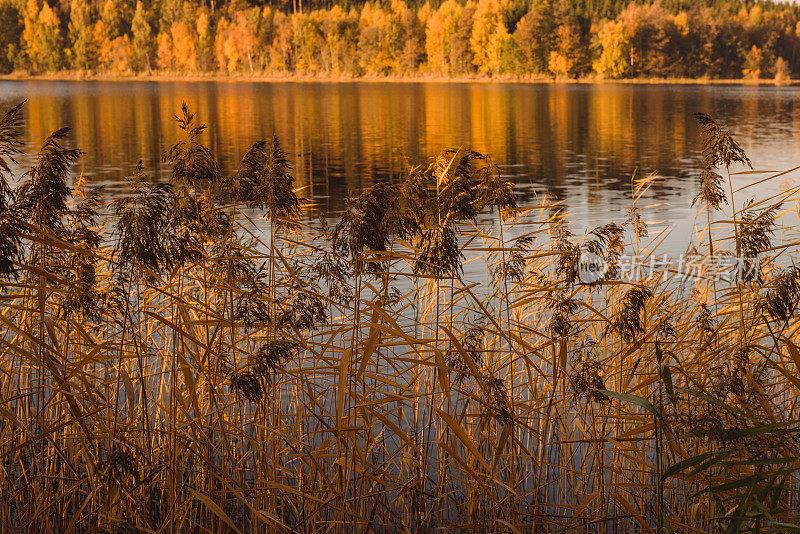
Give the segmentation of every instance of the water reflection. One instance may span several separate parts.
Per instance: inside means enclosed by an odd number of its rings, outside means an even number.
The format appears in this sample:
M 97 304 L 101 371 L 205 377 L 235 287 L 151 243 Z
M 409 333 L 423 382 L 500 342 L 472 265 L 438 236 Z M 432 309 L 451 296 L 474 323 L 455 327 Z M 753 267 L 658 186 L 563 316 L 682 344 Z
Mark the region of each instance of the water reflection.
M 795 136 L 800 128 L 796 88 L 732 86 L 440 84 L 400 83 L 78 82 L 0 81 L 0 99 L 4 107 L 26 97 L 27 141 L 34 150 L 51 131 L 65 124 L 73 126 L 75 144 L 87 152 L 81 167 L 92 183 L 106 183 L 111 196 L 124 188 L 124 177 L 140 158 L 161 178 L 168 172 L 159 158 L 164 148 L 179 137 L 173 118 L 184 100 L 209 127 L 205 139 L 217 154 L 225 170 L 232 173 L 248 145 L 276 132 L 291 155 L 299 183 L 307 195 L 332 214 L 341 207 L 346 193 L 377 181 L 394 179 L 444 147 L 463 145 L 491 155 L 518 183 L 523 202 L 535 203 L 534 194 L 552 193 L 564 199 L 578 223 L 590 225 L 623 215 L 630 204 L 631 175 L 656 172 L 665 178 L 651 193 L 649 203 L 663 203 L 650 212 L 650 219 L 673 223 L 683 243 L 692 230 L 690 202 L 697 190 L 694 164 L 698 137 L 692 112 L 705 111 L 731 124 L 756 167 L 782 169 L 795 166 L 800 152 Z M 758 189 L 761 195 L 778 189 L 779 183 Z M 739 177 L 742 184 L 753 178 Z

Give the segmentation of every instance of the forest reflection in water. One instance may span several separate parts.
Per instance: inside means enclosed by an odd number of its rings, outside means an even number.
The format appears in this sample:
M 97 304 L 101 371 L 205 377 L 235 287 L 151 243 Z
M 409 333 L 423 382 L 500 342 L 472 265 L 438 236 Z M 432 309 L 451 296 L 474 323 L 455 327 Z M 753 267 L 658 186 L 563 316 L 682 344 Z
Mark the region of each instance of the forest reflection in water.
M 546 193 L 563 200 L 577 224 L 588 226 L 621 218 L 630 206 L 631 177 L 657 173 L 663 179 L 650 190 L 646 204 L 659 204 L 648 211 L 649 219 L 673 227 L 672 247 L 683 247 L 694 226 L 690 201 L 697 193 L 697 129 L 693 112 L 708 112 L 730 126 L 757 168 L 788 169 L 800 158 L 798 90 L 790 87 L 601 84 L 587 85 L 427 83 L 219 82 L 124 82 L 0 81 L 0 104 L 5 107 L 26 98 L 26 139 L 32 154 L 49 133 L 64 124 L 71 126 L 73 143 L 87 153 L 79 165 L 91 184 L 105 184 L 108 196 L 120 194 L 134 165 L 141 159 L 156 179 L 166 179 L 168 170 L 160 158 L 164 148 L 178 139 L 173 116 L 184 100 L 208 126 L 204 139 L 217 155 L 225 171 L 231 173 L 250 144 L 276 133 L 290 156 L 301 192 L 332 217 L 341 209 L 346 195 L 378 181 L 393 180 L 446 147 L 465 146 L 489 155 L 516 184 L 521 205 L 533 206 Z M 759 189 L 759 194 L 775 191 L 794 178 L 792 173 Z M 753 179 L 740 175 L 734 182 L 749 183 Z

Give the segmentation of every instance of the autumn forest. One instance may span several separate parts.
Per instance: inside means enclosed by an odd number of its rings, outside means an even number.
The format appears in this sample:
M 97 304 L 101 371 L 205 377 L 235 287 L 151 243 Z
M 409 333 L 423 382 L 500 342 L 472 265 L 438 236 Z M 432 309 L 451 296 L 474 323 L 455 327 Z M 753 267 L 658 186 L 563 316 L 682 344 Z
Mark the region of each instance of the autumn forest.
M 4 0 L 0 6 L 0 70 L 6 73 L 101 73 L 113 75 L 227 73 L 332 77 L 497 77 L 529 79 L 578 78 L 603 79 L 648 78 L 769 79 L 785 81 L 800 70 L 800 8 L 790 4 L 728 0 L 694 3 L 678 0 L 626 4 L 619 0 L 447 0 L 443 2 L 305 2 L 263 3 L 166 0 Z

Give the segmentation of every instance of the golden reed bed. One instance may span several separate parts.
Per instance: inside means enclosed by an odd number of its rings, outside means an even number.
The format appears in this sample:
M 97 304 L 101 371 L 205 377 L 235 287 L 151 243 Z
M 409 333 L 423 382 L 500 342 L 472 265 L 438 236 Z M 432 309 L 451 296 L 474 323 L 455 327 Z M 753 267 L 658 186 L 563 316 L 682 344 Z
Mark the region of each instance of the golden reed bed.
M 573 236 L 567 214 L 555 199 L 543 198 L 538 209 L 517 208 L 512 185 L 484 155 L 456 148 L 408 171 L 401 183 L 373 185 L 348 201 L 348 208 L 332 226 L 295 192 L 289 163 L 276 138 L 253 145 L 232 177 L 222 174 L 212 152 L 201 143 L 203 128 L 185 106 L 176 120 L 186 139 L 164 151 L 173 171 L 170 184 L 153 184 L 140 164 L 131 178 L 130 194 L 109 204 L 79 178 L 69 189 L 70 168 L 82 154 L 68 147 L 68 130 L 58 130 L 44 142 L 35 165 L 23 176 L 11 176 L 13 158 L 19 153 L 22 107 L 16 106 L 0 121 L 0 276 L 0 456 L 0 523 L 4 532 L 645 532 L 788 531 L 798 522 L 800 351 L 796 345 L 800 271 L 791 265 L 796 251 L 797 189 L 747 204 L 733 202 L 751 191 L 733 191 L 729 166 L 751 164 L 727 130 L 708 115 L 697 115 L 704 141 L 698 213 L 709 225 L 692 253 L 697 269 L 687 276 L 683 259 L 632 276 L 624 263 L 636 256 L 643 265 L 656 253 L 665 233 L 649 231 L 640 210 L 654 177 L 633 181 L 628 218 Z M 735 259 L 733 278 L 720 276 L 719 259 Z M 478 215 L 495 212 L 488 224 L 476 224 Z M 772 176 L 752 174 L 753 185 Z

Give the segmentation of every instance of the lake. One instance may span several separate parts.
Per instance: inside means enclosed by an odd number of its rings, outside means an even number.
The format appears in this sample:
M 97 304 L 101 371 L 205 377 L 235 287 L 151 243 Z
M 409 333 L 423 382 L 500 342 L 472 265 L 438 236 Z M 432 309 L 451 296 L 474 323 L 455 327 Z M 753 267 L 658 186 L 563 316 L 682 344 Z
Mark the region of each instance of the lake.
M 697 192 L 698 133 L 693 113 L 701 110 L 727 122 L 758 169 L 785 170 L 800 162 L 800 89 L 789 87 L 601 84 L 591 85 L 426 83 L 186 82 L 4 81 L 0 83 L 0 104 L 4 108 L 27 98 L 25 139 L 33 152 L 51 131 L 64 125 L 72 126 L 74 145 L 87 152 L 79 168 L 93 184 L 106 184 L 109 197 L 120 194 L 134 165 L 141 159 L 156 179 L 167 179 L 168 169 L 161 160 L 162 150 L 180 137 L 173 117 L 184 100 L 208 127 L 204 140 L 213 148 L 226 172 L 233 172 L 250 144 L 276 133 L 290 156 L 300 188 L 332 217 L 342 208 L 345 196 L 377 181 L 394 179 L 446 147 L 466 146 L 489 155 L 515 183 L 521 205 L 537 205 L 537 197 L 549 192 L 565 202 L 578 229 L 622 219 L 630 205 L 631 177 L 657 173 L 662 178 L 641 204 L 659 204 L 647 210 L 645 220 L 673 227 L 666 246 L 677 253 L 692 239 L 695 210 L 689 205 Z M 795 182 L 796 172 L 740 194 L 763 197 Z M 735 188 L 757 180 L 756 176 L 735 176 Z M 33 160 L 21 160 L 22 169 Z

